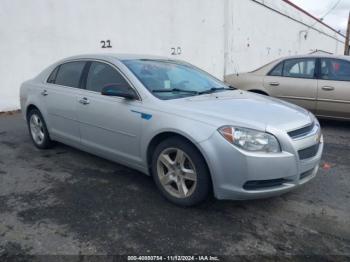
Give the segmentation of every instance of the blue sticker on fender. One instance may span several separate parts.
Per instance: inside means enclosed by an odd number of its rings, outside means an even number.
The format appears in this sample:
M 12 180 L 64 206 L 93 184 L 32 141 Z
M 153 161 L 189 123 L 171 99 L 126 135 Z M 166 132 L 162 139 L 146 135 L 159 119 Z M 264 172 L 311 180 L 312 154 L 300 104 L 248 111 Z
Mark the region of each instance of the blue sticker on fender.
M 139 111 L 131 110 L 131 112 L 140 114 L 142 119 L 149 120 L 153 117 L 152 116 L 151 114 L 144 113 Z

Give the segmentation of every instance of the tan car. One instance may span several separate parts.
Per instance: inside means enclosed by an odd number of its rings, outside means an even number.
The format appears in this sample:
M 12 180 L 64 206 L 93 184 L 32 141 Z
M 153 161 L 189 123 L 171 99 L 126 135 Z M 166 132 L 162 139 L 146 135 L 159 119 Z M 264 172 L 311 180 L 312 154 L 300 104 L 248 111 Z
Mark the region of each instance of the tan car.
M 225 77 L 225 81 L 229 84 L 240 89 L 258 93 L 279 98 L 303 107 L 311 111 L 315 114 L 320 117 L 336 119 L 345 119 L 350 120 L 350 58 L 346 56 L 316 55 L 308 55 L 304 56 L 297 56 L 278 59 L 252 72 L 240 74 L 229 75 Z

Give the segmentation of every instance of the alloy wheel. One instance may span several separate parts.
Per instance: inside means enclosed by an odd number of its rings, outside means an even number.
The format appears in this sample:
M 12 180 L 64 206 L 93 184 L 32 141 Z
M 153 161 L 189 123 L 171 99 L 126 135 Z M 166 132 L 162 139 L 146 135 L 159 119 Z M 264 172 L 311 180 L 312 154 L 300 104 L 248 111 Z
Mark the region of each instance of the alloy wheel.
M 197 173 L 194 165 L 192 161 L 188 155 L 183 151 L 177 148 L 168 148 L 162 151 L 157 160 L 157 172 L 159 180 L 162 186 L 168 193 L 177 198 L 186 198 L 192 195 L 195 190 L 197 183 Z
M 29 125 L 30 123 L 30 129 L 32 137 L 35 143 L 39 145 L 42 144 L 45 138 L 45 135 L 43 123 L 41 119 L 37 114 L 33 114 L 30 118 Z

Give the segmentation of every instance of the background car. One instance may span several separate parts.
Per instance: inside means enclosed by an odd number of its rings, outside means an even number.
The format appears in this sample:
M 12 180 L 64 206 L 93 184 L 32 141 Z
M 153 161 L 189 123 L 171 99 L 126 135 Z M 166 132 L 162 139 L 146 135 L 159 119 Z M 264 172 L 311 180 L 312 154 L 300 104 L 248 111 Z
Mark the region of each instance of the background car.
M 350 120 L 350 58 L 345 56 L 317 55 L 308 55 L 306 56 L 296 56 L 279 59 L 260 68 L 250 73 L 236 74 L 226 76 L 225 81 L 237 88 L 283 99 L 303 107 L 314 113 L 319 117 Z

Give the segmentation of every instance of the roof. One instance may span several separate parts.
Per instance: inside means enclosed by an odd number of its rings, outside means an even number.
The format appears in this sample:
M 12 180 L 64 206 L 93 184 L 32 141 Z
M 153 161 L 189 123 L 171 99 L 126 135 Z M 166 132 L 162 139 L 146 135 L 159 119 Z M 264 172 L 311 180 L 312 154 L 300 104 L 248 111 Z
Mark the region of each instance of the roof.
M 295 55 L 291 56 L 287 56 L 281 57 L 270 62 L 250 72 L 251 73 L 260 74 L 264 74 L 271 70 L 273 67 L 282 61 L 289 59 L 308 58 L 330 58 L 341 59 L 350 61 L 350 57 L 349 56 L 341 55 L 334 55 L 325 53 L 319 54 L 321 53 L 311 53 L 313 54 Z
M 310 13 L 308 12 L 304 9 L 294 3 L 289 0 L 283 0 L 283 1 L 296 9 L 301 12 L 312 18 L 318 22 L 319 23 L 323 25 L 340 35 L 344 37 L 345 37 L 344 35 L 334 28 L 327 24 L 322 21 Z
M 309 57 L 307 56 L 314 57 L 329 58 L 333 58 L 349 60 L 350 58 L 349 56 L 344 55 L 340 55 L 332 54 L 321 52 L 314 52 L 316 53 L 312 53 L 307 55 L 301 55 L 298 57 Z
M 279 58 L 276 60 L 274 61 L 279 61 L 287 59 L 302 58 L 334 58 L 339 59 L 350 60 L 350 58 L 349 56 L 341 55 L 337 55 L 325 53 L 312 53 L 308 54 L 300 55 L 286 56 Z
M 161 60 L 159 59 L 165 60 L 169 60 L 169 58 L 165 57 L 152 55 L 132 54 L 126 54 L 108 53 L 97 53 L 93 54 L 85 54 L 68 57 L 63 59 L 64 60 L 84 59 L 111 59 L 124 60 L 143 59 L 150 59 Z

